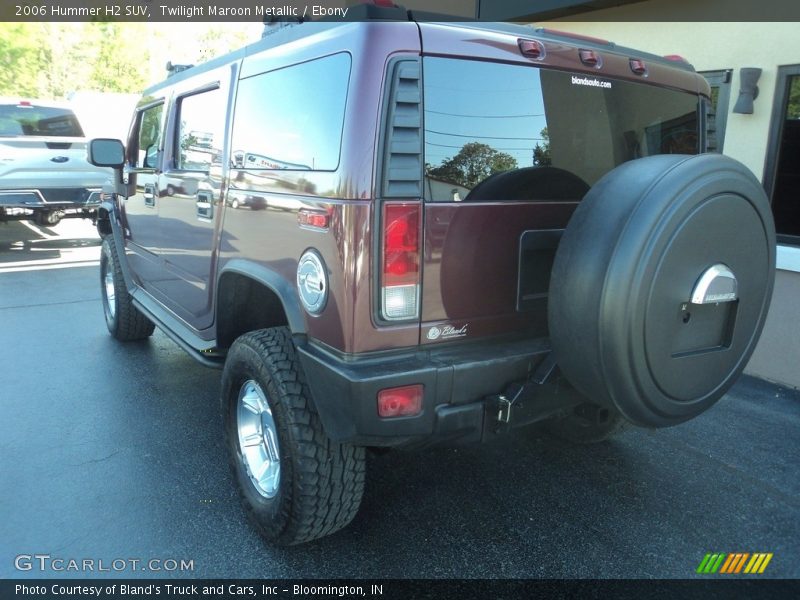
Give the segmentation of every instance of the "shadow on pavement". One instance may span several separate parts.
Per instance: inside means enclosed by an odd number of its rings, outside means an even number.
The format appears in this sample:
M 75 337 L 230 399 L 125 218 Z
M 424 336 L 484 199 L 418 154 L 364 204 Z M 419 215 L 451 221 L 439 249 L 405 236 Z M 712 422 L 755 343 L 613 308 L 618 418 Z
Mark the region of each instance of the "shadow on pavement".
M 12 263 L 22 263 L 36 261 L 57 261 L 62 258 L 69 261 L 97 259 L 97 251 L 91 249 L 100 246 L 101 241 L 91 222 L 82 220 L 63 221 L 58 226 L 50 227 L 40 226 L 29 222 L 14 221 L 0 224 L 0 265 Z M 85 249 L 90 249 L 91 256 L 85 254 Z

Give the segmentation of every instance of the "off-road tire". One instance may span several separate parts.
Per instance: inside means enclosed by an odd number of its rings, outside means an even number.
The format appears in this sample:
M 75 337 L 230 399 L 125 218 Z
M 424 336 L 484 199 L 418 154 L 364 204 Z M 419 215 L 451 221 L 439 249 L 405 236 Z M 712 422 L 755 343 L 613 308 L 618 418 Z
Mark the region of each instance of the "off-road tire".
M 261 535 L 276 545 L 292 545 L 310 541 L 333 533 L 349 524 L 357 513 L 364 490 L 365 448 L 332 442 L 324 432 L 320 418 L 314 406 L 289 330 L 285 326 L 246 333 L 234 342 L 228 353 L 223 373 L 221 401 L 226 441 L 232 472 L 247 515 Z M 240 445 L 237 424 L 237 409 L 240 392 L 247 382 L 255 382 L 265 394 L 277 433 L 280 462 L 279 482 L 274 497 L 267 497 L 258 490 L 249 476 Z
M 578 444 L 593 444 L 606 441 L 624 431 L 631 426 L 630 422 L 623 418 L 619 412 L 606 409 L 607 418 L 599 422 L 592 421 L 581 416 L 572 411 L 568 414 L 562 415 L 546 421 L 544 425 L 546 431 L 550 434 L 561 439 Z
M 134 306 L 125 281 L 114 241 L 113 235 L 105 235 L 102 242 L 100 273 L 101 294 L 105 319 L 109 331 L 114 338 L 121 341 L 133 341 L 145 339 L 153 334 L 155 325 Z M 106 276 L 109 272 L 113 277 L 114 299 L 110 299 L 107 292 L 106 283 Z M 109 308 L 113 302 L 114 309 Z

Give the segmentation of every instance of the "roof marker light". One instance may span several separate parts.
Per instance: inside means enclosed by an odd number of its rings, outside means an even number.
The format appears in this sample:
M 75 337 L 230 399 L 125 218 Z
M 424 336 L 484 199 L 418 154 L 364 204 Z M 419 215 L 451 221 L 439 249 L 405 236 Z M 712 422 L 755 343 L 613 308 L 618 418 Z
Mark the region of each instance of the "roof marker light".
M 600 54 L 594 50 L 580 49 L 579 52 L 580 59 L 583 64 L 587 65 L 598 69 L 602 67 L 602 58 Z
M 630 68 L 632 72 L 638 75 L 647 76 L 648 72 L 647 66 L 643 60 L 631 58 L 629 61 Z
M 675 62 L 681 62 L 689 64 L 687 59 L 680 55 L 675 54 L 671 54 L 669 55 L 665 55 L 663 58 L 670 61 Z
M 544 44 L 536 40 L 518 39 L 518 43 L 521 53 L 526 56 L 531 58 L 540 60 L 545 57 L 546 52 Z

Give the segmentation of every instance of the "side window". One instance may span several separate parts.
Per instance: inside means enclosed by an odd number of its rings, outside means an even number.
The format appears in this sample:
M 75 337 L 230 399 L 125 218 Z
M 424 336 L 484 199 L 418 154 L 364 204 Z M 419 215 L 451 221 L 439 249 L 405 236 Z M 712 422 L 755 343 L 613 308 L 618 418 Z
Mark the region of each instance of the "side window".
M 242 169 L 332 171 L 338 168 L 351 61 L 349 54 L 342 53 L 250 77 L 240 82 L 237 96 L 232 156 L 235 164 Z
M 209 171 L 211 164 L 219 163 L 223 147 L 225 110 L 223 92 L 218 88 L 183 97 L 179 99 L 175 156 L 175 167 L 180 170 L 201 171 Z
M 730 98 L 731 77 L 732 71 L 728 69 L 724 70 L 700 72 L 708 82 L 711 88 L 711 105 L 707 115 L 708 151 L 721 153 L 723 149 L 727 117 Z
M 156 168 L 159 148 L 161 139 L 161 129 L 163 110 L 163 103 L 146 109 L 140 113 L 135 160 L 135 166 L 142 168 Z

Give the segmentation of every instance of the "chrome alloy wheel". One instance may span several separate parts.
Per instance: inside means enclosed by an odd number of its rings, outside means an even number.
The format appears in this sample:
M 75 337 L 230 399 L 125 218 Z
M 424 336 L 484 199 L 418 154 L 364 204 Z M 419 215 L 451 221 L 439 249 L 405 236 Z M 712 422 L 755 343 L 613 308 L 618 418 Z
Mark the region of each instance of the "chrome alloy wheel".
M 115 300 L 115 289 L 113 267 L 107 259 L 104 263 L 104 268 L 103 281 L 105 297 L 105 306 L 110 318 L 113 320 L 115 316 L 116 309 Z
M 240 453 L 248 475 L 259 494 L 267 498 L 274 498 L 278 491 L 280 480 L 280 457 L 276 425 L 266 396 L 259 384 L 252 380 L 248 380 L 243 383 L 239 393 L 237 405 L 237 427 Z

